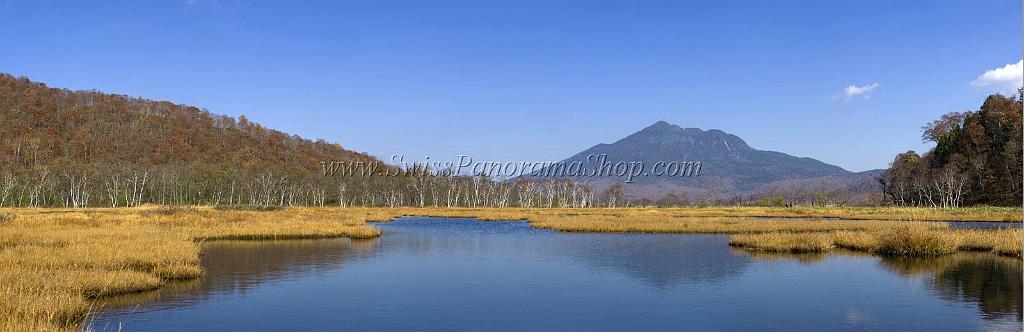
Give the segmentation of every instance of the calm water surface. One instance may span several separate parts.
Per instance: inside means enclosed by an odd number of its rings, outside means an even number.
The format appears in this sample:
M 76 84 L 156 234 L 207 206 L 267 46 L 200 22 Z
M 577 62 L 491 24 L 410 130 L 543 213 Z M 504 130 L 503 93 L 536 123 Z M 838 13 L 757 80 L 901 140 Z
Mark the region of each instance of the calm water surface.
M 97 330 L 155 331 L 168 330 L 354 330 L 405 331 L 409 330 L 542 331 L 587 330 L 654 331 L 785 330 L 1020 331 L 1022 327 L 1022 262 L 985 253 L 955 255 L 926 259 L 893 259 L 843 252 L 821 255 L 754 254 L 728 247 L 728 236 L 706 235 L 564 233 L 532 229 L 526 222 L 481 222 L 470 219 L 406 218 L 376 225 L 385 233 L 377 240 L 330 239 L 259 242 L 215 242 L 205 245 L 203 264 L 208 274 L 197 280 L 175 283 L 156 291 L 114 298 L 103 304 L 107 309 L 90 324 Z

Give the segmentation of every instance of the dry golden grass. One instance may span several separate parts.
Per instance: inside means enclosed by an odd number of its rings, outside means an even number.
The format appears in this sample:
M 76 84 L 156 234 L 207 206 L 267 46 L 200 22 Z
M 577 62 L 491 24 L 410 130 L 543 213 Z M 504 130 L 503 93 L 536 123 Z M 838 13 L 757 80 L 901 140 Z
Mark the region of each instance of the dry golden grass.
M 975 229 L 961 229 L 958 234 L 960 241 L 960 250 L 989 251 L 998 255 L 1014 257 L 1021 257 L 1022 241 L 1022 229 L 999 229 L 995 230 Z
M 281 209 L 147 206 L 138 208 L 106 209 L 8 209 L 0 211 L 0 330 L 77 330 L 92 308 L 92 298 L 159 288 L 171 279 L 190 279 L 203 274 L 199 264 L 200 242 L 225 239 L 248 240 L 336 237 L 371 238 L 381 235 L 378 229 L 367 225 L 366 221 L 386 221 L 402 216 L 469 217 L 485 220 L 528 220 L 534 227 L 573 232 L 631 232 L 748 234 L 732 240 L 746 248 L 790 252 L 823 252 L 835 247 L 867 251 L 885 249 L 897 254 L 900 241 L 936 242 L 942 251 L 944 238 L 928 232 L 949 233 L 943 224 L 919 224 L 926 234 L 882 239 L 893 226 L 910 224 L 896 221 L 946 220 L 1020 221 L 1020 208 L 977 208 L 952 210 L 912 208 L 754 208 L 750 207 L 537 209 L 507 208 L 294 208 Z M 957 248 L 964 250 L 986 250 L 1005 255 L 1020 256 L 1020 233 L 958 231 L 949 236 L 957 238 Z M 873 221 L 829 221 L 822 218 L 860 219 Z M 812 218 L 808 220 L 781 219 L 790 217 Z
M 819 233 L 764 233 L 760 234 L 742 234 L 731 237 L 729 245 L 752 250 L 775 252 L 802 253 L 812 253 L 827 252 L 833 248 L 832 238 L 829 234 Z
M 834 246 L 838 248 L 842 248 L 859 251 L 873 252 L 879 245 L 879 241 L 877 237 L 867 232 L 859 231 L 839 231 L 834 233 L 832 238 Z
M 1021 222 L 1021 208 L 989 207 L 978 207 L 954 209 L 946 209 L 907 207 L 794 207 L 787 208 L 781 207 L 708 207 L 699 208 L 665 209 L 670 211 L 674 209 L 677 216 L 704 217 L 723 216 L 774 217 L 821 218 L 836 218 L 852 220 L 882 220 L 905 221 L 998 221 Z
M 866 231 L 845 231 L 814 233 L 830 238 L 828 246 L 814 245 L 821 248 L 834 247 L 893 256 L 935 256 L 948 254 L 960 251 L 988 251 L 1001 256 L 1021 257 L 1021 238 L 1022 234 L 1020 229 L 957 229 L 928 226 L 917 224 L 894 225 L 887 229 L 873 229 Z M 810 234 L 798 233 L 765 233 L 761 234 L 733 235 L 730 244 L 750 249 L 789 252 L 805 251 L 807 244 L 802 241 L 809 238 Z
M 200 246 L 198 242 L 219 239 L 270 239 L 336 237 L 368 238 L 380 235 L 376 228 L 366 225 L 363 217 L 341 209 L 288 209 L 276 211 L 225 211 L 209 208 L 171 208 L 150 206 L 130 209 L 92 209 L 86 210 L 22 209 L 3 212 L 17 217 L 0 225 L 0 330 L 70 330 L 78 328 L 92 308 L 93 298 L 154 289 L 162 286 L 167 280 L 195 278 L 203 274 L 199 264 Z
M 542 216 L 530 217 L 531 225 L 535 227 L 571 232 L 609 232 L 676 233 L 701 233 L 724 234 L 785 232 L 817 232 L 843 230 L 860 231 L 893 227 L 894 221 L 822 221 L 721 217 L 707 217 L 703 218 L 691 217 L 680 218 L 676 217 L 650 216 L 636 218 L 608 216 L 577 216 L 569 218 L 562 216 Z M 942 227 L 946 225 L 936 223 L 934 227 Z
M 532 220 L 531 216 L 593 216 L 620 217 L 632 220 L 649 217 L 674 217 L 678 218 L 701 217 L 756 217 L 779 218 L 834 218 L 852 220 L 925 221 L 994 221 L 1021 222 L 1022 209 L 1010 207 L 979 207 L 954 209 L 879 207 L 710 207 L 664 208 L 635 207 L 631 208 L 434 208 L 430 207 L 418 208 L 405 208 L 355 208 L 370 216 L 370 221 L 381 221 L 401 216 L 473 217 L 483 220 Z
M 949 254 L 957 251 L 960 243 L 960 232 L 951 231 L 941 232 L 936 232 L 920 227 L 896 227 L 888 231 L 877 234 L 878 244 L 876 251 L 882 254 L 897 256 L 935 256 Z
M 1021 210 L 1017 208 L 982 207 L 976 208 L 946 209 L 874 207 L 815 207 L 793 208 L 729 207 L 709 207 L 705 208 L 617 208 L 561 209 L 425 208 L 358 209 L 371 220 L 388 220 L 400 216 L 471 217 L 483 220 L 528 220 L 533 227 L 570 232 L 600 232 L 753 234 L 753 236 L 733 236 L 733 242 L 746 244 L 746 248 L 789 252 L 808 251 L 827 251 L 833 247 L 892 255 L 938 255 L 960 250 L 981 250 L 1003 255 L 1021 257 L 1021 230 L 1007 229 L 952 229 L 943 223 L 932 223 L 919 221 L 1011 221 L 1020 222 Z M 808 239 L 823 240 L 817 235 L 804 235 L 799 233 L 828 233 L 828 246 L 821 241 L 809 244 L 799 241 Z M 823 218 L 853 219 L 858 221 L 827 220 Z

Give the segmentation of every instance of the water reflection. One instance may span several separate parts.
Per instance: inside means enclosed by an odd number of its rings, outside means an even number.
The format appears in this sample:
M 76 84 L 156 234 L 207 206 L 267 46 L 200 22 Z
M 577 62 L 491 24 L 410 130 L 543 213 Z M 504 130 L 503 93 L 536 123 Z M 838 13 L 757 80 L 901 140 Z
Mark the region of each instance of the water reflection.
M 378 239 L 354 240 L 340 238 L 330 239 L 252 241 L 215 241 L 204 244 L 201 262 L 205 271 L 204 276 L 196 280 L 174 281 L 157 290 L 107 298 L 98 303 L 99 307 L 125 312 L 136 313 L 151 310 L 163 310 L 183 307 L 200 302 L 219 294 L 245 294 L 252 288 L 271 282 L 298 279 L 340 267 L 343 263 L 371 257 L 378 244 Z M 141 304 L 148 304 L 144 307 L 132 308 Z
M 948 222 L 947 224 L 952 228 L 963 228 L 980 229 L 1003 228 L 1022 228 L 1023 223 L 1019 222 Z
M 536 256 L 548 259 L 556 258 L 595 271 L 610 271 L 653 288 L 666 289 L 681 285 L 720 283 L 741 275 L 749 262 L 749 257 L 729 253 L 728 235 L 631 234 L 565 233 L 531 228 L 527 222 L 482 222 L 466 218 L 450 219 L 407 217 L 391 223 L 380 224 L 386 234 L 382 240 L 387 250 L 415 257 L 471 253 L 493 254 L 511 258 Z
M 796 261 L 805 264 L 815 264 L 823 262 L 829 257 L 830 253 L 795 253 L 775 252 L 753 251 L 740 248 L 730 247 L 731 252 L 735 255 L 747 256 L 762 261 Z
M 965 302 L 977 304 L 985 318 L 996 319 L 1014 317 L 1018 320 L 1024 318 L 1022 307 L 1024 287 L 1023 273 L 1021 260 L 997 256 L 987 253 L 963 253 L 941 257 L 921 258 L 896 258 L 888 257 L 880 259 L 882 266 L 889 270 L 904 276 L 924 276 L 926 285 L 940 298 L 944 300 L 959 303 Z
M 565 256 L 571 261 L 588 265 L 588 268 L 612 271 L 622 274 L 628 279 L 638 281 L 647 286 L 659 289 L 668 289 L 683 285 L 702 284 L 717 284 L 737 278 L 747 269 L 750 260 L 747 256 L 733 254 L 724 248 L 728 248 L 728 236 L 718 235 L 629 234 L 575 234 L 573 241 L 558 241 L 550 248 L 553 253 Z
M 967 252 L 937 257 L 877 257 L 880 267 L 902 277 L 909 278 L 922 278 L 925 286 L 942 300 L 954 303 L 969 303 L 977 305 L 983 318 L 996 320 L 1010 318 L 1019 321 L 1024 317 L 1022 306 L 1024 302 L 1024 267 L 1021 260 L 978 252 Z M 817 264 L 825 262 L 828 257 L 838 256 L 867 258 L 873 256 L 865 253 L 841 250 L 828 254 L 813 253 L 809 254 L 777 253 L 759 252 L 733 248 L 734 253 L 747 255 L 755 259 L 766 261 L 797 261 L 804 264 Z
M 108 310 L 92 326 L 97 330 L 118 330 L 122 321 L 131 329 L 149 330 L 265 328 L 287 330 L 300 326 L 331 331 L 341 325 L 354 330 L 475 329 L 487 326 L 497 330 L 677 330 L 682 329 L 723 330 L 775 329 L 780 330 L 962 329 L 1020 330 L 1022 291 L 1022 261 L 983 253 L 967 253 L 931 258 L 893 258 L 840 250 L 825 254 L 786 254 L 755 252 L 729 247 L 727 235 L 629 234 L 564 233 L 530 228 L 526 222 L 481 222 L 470 219 L 405 218 L 380 225 L 384 236 L 373 240 L 328 239 L 269 241 L 218 241 L 205 244 L 202 262 L 207 273 L 198 280 L 172 283 L 156 291 L 108 299 L 101 305 Z

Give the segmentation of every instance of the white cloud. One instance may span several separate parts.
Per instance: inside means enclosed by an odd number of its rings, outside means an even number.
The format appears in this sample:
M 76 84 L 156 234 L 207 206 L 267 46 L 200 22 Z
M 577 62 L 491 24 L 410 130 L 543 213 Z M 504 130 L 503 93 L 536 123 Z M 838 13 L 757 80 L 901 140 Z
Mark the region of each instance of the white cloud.
M 992 87 L 1009 92 L 1015 92 L 1017 88 L 1021 87 L 1024 83 L 1024 59 L 1015 63 L 1007 64 L 1002 67 L 988 70 L 973 81 L 970 84 L 977 87 Z
M 855 85 L 851 85 L 845 88 L 843 92 L 833 98 L 833 99 L 838 100 L 850 100 L 854 98 L 859 96 L 864 98 L 869 99 L 871 95 L 875 90 L 881 86 L 881 84 L 877 82 L 871 84 L 860 86 Z

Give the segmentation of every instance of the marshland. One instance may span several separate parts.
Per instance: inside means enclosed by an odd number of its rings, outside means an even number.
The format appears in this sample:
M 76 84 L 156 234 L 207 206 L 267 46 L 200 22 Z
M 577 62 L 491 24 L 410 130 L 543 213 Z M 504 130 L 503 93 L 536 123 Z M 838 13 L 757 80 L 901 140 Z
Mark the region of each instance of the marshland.
M 606 237 L 623 246 L 646 246 L 649 242 L 628 243 L 633 235 L 662 247 L 667 242 L 680 242 L 688 251 L 664 255 L 724 255 L 761 258 L 773 255 L 825 255 L 893 259 L 941 260 L 945 257 L 983 257 L 1019 268 L 1021 252 L 1020 209 L 1008 208 L 940 209 L 912 208 L 753 208 L 733 207 L 683 208 L 498 209 L 494 208 L 276 208 L 151 206 L 132 208 L 48 209 L 5 209 L 0 212 L 0 295 L 0 327 L 4 330 L 57 330 L 96 329 L 96 318 L 121 306 L 108 300 L 129 294 L 165 292 L 162 288 L 191 280 L 205 280 L 204 247 L 222 241 L 245 241 L 258 246 L 261 240 L 316 239 L 348 238 L 352 240 L 387 241 L 392 227 L 402 240 L 416 240 L 417 236 L 387 222 L 405 217 L 430 217 L 437 222 L 420 222 L 415 228 L 430 234 L 447 221 L 475 220 L 465 233 L 466 240 L 479 239 L 480 227 L 500 227 L 504 224 L 525 225 L 513 237 L 518 241 L 543 241 L 554 234 L 563 239 Z M 963 228 L 949 226 L 953 224 L 968 224 L 972 221 L 1006 222 L 995 228 Z M 513 252 L 529 255 L 530 248 L 517 247 Z M 461 229 L 449 234 L 455 241 Z M 151 300 L 131 304 L 144 307 Z M 867 256 L 850 256 L 859 251 Z M 538 255 L 548 249 L 538 248 Z
M 5 52 L 0 52 L 0 331 L 1024 331 L 1024 209 L 1024 62 L 1021 58 L 1022 1 L 544 1 L 262 1 L 238 0 L 110 1 L 0 1 L 0 24 Z

